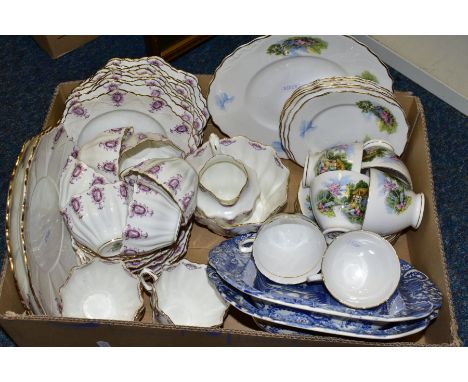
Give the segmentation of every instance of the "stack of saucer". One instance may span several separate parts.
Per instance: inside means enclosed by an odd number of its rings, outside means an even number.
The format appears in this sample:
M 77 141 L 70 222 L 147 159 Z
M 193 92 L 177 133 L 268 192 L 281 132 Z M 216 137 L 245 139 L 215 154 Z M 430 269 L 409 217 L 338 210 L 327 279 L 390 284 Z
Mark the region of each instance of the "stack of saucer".
M 407 143 L 408 127 L 403 110 L 393 93 L 372 81 L 354 77 L 330 77 L 316 80 L 300 87 L 293 92 L 284 105 L 280 117 L 280 139 L 288 158 L 303 166 L 309 151 L 313 153 L 322 151 L 330 147 L 353 142 L 362 142 L 370 140 L 383 140 L 391 144 L 397 155 L 401 155 Z

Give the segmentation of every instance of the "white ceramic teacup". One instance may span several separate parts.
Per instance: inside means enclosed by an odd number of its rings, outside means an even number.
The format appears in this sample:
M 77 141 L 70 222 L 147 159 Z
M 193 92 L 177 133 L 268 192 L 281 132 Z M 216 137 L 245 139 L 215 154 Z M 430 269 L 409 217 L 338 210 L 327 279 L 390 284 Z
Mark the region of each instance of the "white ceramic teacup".
M 199 185 L 201 189 L 210 193 L 218 202 L 224 206 L 232 206 L 239 200 L 240 196 L 248 181 L 248 174 L 243 164 L 231 156 L 223 154 L 218 154 L 207 161 L 199 173 Z
M 304 166 L 303 187 L 310 187 L 314 178 L 319 175 L 326 172 L 344 170 L 353 171 L 358 173 L 361 171 L 361 167 L 363 148 L 363 144 L 359 142 L 355 143 L 345 144 L 332 147 L 326 150 L 316 153 L 309 153 Z
M 304 282 L 319 272 L 323 254 L 326 249 L 326 242 L 318 227 L 310 220 L 300 214 L 278 214 L 263 224 L 259 230 L 255 238 L 246 239 L 239 243 L 239 250 L 244 253 L 252 252 L 255 263 L 260 272 L 271 280 L 283 284 L 296 284 Z
M 365 175 L 351 171 L 334 171 L 321 174 L 313 179 L 310 191 L 310 197 L 312 209 L 317 222 L 322 229 L 324 234 L 330 241 L 335 238 L 337 234 L 361 229 L 366 210 L 367 200 L 369 192 L 369 178 Z
M 424 211 L 424 207 L 425 199 L 422 193 L 417 194 L 412 191 L 403 183 L 396 178 L 377 169 L 371 167 L 370 172 L 370 178 L 369 195 L 366 215 L 363 222 L 363 229 L 369 230 L 377 233 L 381 235 L 389 235 L 400 231 L 411 226 L 417 229 L 421 223 Z
M 157 275 L 149 269 L 144 268 L 140 274 L 141 283 L 146 290 L 151 293 L 151 304 L 153 311 L 153 321 L 167 325 L 180 325 L 206 327 L 220 326 L 223 322 L 226 311 L 229 305 L 211 284 L 207 276 L 205 264 L 197 264 L 184 259 L 178 263 L 164 267 L 161 273 Z M 148 283 L 144 277 L 149 277 L 152 281 Z
M 410 188 L 412 188 L 412 180 L 408 169 L 401 159 L 397 156 L 389 144 L 383 141 L 378 141 L 376 142 L 370 142 L 371 144 L 365 145 L 363 152 L 362 165 L 362 169 L 377 168 L 382 169 L 387 173 L 402 181 Z
M 398 286 L 400 275 L 400 266 L 398 257 L 392 245 L 375 233 L 361 230 L 346 233 L 335 239 L 326 250 L 321 267 L 321 273 L 309 278 L 309 282 L 322 280 L 332 296 L 345 305 L 360 309 L 368 309 L 382 304 L 391 296 Z

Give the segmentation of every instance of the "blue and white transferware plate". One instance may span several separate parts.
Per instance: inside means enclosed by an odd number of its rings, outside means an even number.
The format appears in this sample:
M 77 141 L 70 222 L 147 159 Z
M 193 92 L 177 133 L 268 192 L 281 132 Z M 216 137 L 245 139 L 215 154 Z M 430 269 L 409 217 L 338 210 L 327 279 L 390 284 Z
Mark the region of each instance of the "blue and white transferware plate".
M 335 318 L 325 315 L 308 312 L 278 305 L 264 302 L 258 299 L 252 300 L 247 296 L 223 281 L 214 268 L 210 266 L 207 269 L 209 279 L 224 299 L 236 308 L 246 314 L 261 320 L 301 330 L 368 339 L 390 340 L 414 334 L 423 330 L 428 326 L 431 320 L 437 316 L 437 312 L 433 312 L 429 317 L 419 320 L 401 323 L 389 323 L 384 325 L 351 319 L 345 319 Z
M 415 269 L 408 263 L 400 259 L 401 276 L 399 286 L 392 296 L 383 304 L 371 309 L 354 309 L 345 306 L 332 297 L 322 282 L 305 283 L 294 285 L 282 285 L 269 280 L 258 271 L 251 254 L 241 253 L 238 248 L 238 243 L 246 238 L 255 236 L 255 234 L 246 234 L 224 241 L 210 251 L 209 256 L 209 264 L 216 270 L 223 280 L 240 291 L 263 301 L 306 311 L 375 322 L 397 322 L 423 319 L 442 306 L 442 296 L 438 288 L 430 281 L 426 275 Z

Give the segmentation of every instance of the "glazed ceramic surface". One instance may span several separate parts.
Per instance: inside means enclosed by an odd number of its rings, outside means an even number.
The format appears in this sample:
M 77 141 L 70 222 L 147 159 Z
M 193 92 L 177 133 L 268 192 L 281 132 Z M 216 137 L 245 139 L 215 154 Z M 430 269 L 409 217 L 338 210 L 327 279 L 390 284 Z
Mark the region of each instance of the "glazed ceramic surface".
M 252 252 L 255 263 L 260 272 L 272 281 L 283 284 L 296 284 L 304 282 L 311 276 L 319 272 L 321 266 L 322 258 L 327 246 L 324 238 L 316 224 L 300 215 L 288 214 L 279 214 L 268 220 L 259 230 L 255 239 L 247 239 L 240 243 L 239 251 L 248 253 Z
M 39 137 L 39 143 L 31 159 L 31 163 L 27 173 L 26 194 L 23 219 L 24 230 L 22 235 L 22 239 L 25 250 L 24 254 L 30 277 L 31 285 L 44 310 L 47 315 L 60 316 L 58 292 L 60 287 L 64 282 L 70 270 L 80 263 L 72 248 L 70 236 L 60 213 L 59 202 L 59 187 L 60 175 L 69 155 L 73 150 L 74 143 L 70 141 L 62 126 L 58 126 Z
M 369 177 L 355 172 L 344 170 L 323 173 L 313 179 L 310 191 L 310 198 L 314 215 L 319 225 L 326 236 L 333 235 L 337 232 L 340 233 L 360 229 L 366 212 L 367 201 L 369 193 Z
M 310 187 L 314 178 L 319 175 L 326 172 L 345 170 L 357 172 L 361 172 L 361 166 L 363 151 L 362 143 L 353 143 L 351 144 L 345 144 L 329 148 L 319 153 L 308 153 L 304 167 L 304 187 Z
M 238 246 L 241 241 L 256 236 L 249 234 L 229 239 L 224 241 L 210 251 L 209 256 L 209 264 L 214 267 L 223 280 L 244 293 L 264 301 L 303 310 L 337 316 L 380 322 L 393 322 L 414 320 L 426 317 L 434 311 L 439 309 L 442 303 L 442 295 L 436 286 L 430 281 L 426 275 L 415 269 L 405 261 L 400 259 L 400 269 L 401 275 L 398 287 L 391 297 L 383 305 L 370 309 L 353 309 L 342 304 L 329 293 L 323 284 L 318 282 L 293 285 L 283 285 L 271 281 L 259 272 L 251 255 L 240 252 Z
M 208 272 L 208 277 L 221 294 L 223 298 L 236 308 L 246 314 L 255 318 L 272 323 L 303 330 L 359 338 L 387 340 L 403 337 L 424 330 L 437 313 L 421 320 L 412 321 L 407 323 L 395 323 L 383 326 L 378 324 L 354 320 L 334 318 L 328 316 L 263 302 L 259 300 L 253 301 L 247 296 L 243 294 L 223 281 L 213 268 L 209 267 Z
M 391 90 L 392 81 L 384 65 L 365 47 L 351 38 L 342 36 L 265 36 L 240 47 L 225 59 L 215 72 L 214 78 L 211 84 L 208 99 L 208 107 L 215 123 L 229 136 L 244 135 L 254 140 L 273 146 L 282 157 L 286 157 L 282 149 L 278 131 L 278 122 L 283 105 L 294 90 L 304 84 L 320 78 L 341 75 L 352 75 L 365 77 L 369 74 L 385 87 Z
M 401 159 L 394 153 L 394 151 L 379 145 L 380 146 L 375 146 L 367 147 L 364 149 L 362 161 L 362 169 L 375 168 L 380 169 L 398 179 L 406 184 L 408 188 L 412 189 L 412 180 L 408 169 Z
M 25 173 L 28 161 L 33 149 L 37 142 L 38 137 L 34 137 L 23 145 L 14 168 L 8 191 L 5 226 L 6 224 L 6 242 L 7 252 L 14 275 L 21 299 L 25 307 L 35 314 L 44 314 L 44 311 L 31 286 L 28 270 L 26 265 L 24 249 L 21 240 L 21 212 L 25 194 Z
M 330 89 L 329 91 L 307 97 L 297 104 L 290 112 L 290 118 L 281 124 L 281 142 L 289 157 L 303 167 L 308 151 L 319 152 L 327 148 L 351 142 L 361 142 L 367 139 L 383 139 L 394 145 L 396 154 L 401 154 L 406 144 L 408 128 L 404 113 L 400 107 L 389 102 L 384 97 L 351 89 L 337 90 Z
M 399 283 L 400 277 L 400 265 L 398 257 L 392 245 L 380 236 L 374 233 L 365 231 L 354 231 L 342 235 L 334 240 L 327 249 L 323 258 L 321 278 L 329 292 L 339 301 L 343 304 L 357 309 L 368 309 L 382 304 L 393 294 Z
M 268 321 L 264 321 L 260 319 L 254 317 L 254 321 L 257 326 L 261 329 L 269 333 L 275 334 L 284 335 L 310 336 L 314 334 L 309 331 L 297 329 L 283 325 L 273 323 Z M 411 326 L 409 331 L 397 334 L 388 334 L 387 336 L 381 337 L 381 339 L 390 340 L 399 338 L 411 335 L 422 331 L 427 328 L 431 321 L 437 317 L 438 313 L 433 313 L 429 318 L 418 321 L 419 325 Z M 394 333 L 398 330 L 393 330 Z M 334 334 L 333 332 L 328 334 Z M 342 334 L 336 333 L 338 335 Z
M 199 223 L 206 225 L 210 229 L 215 232 L 222 235 L 232 236 L 241 233 L 256 231 L 265 220 L 284 206 L 287 200 L 287 191 L 289 175 L 289 171 L 287 167 L 283 165 L 273 148 L 240 136 L 239 137 L 219 139 L 219 149 L 222 154 L 229 155 L 233 157 L 244 165 L 246 169 L 250 168 L 255 172 L 258 182 L 260 190 L 260 195 L 250 216 L 245 220 L 234 225 L 221 225 L 206 218 L 200 214 L 196 213 L 196 218 Z M 186 160 L 199 172 L 206 162 L 216 154 L 212 153 L 210 142 L 207 142 L 193 153 L 187 156 Z
M 154 158 L 182 158 L 183 152 L 172 143 L 169 139 L 157 134 L 141 134 L 134 134 L 124 141 L 124 146 L 121 151 L 118 166 L 120 173 L 121 173 L 131 167 L 136 166 L 145 161 Z
M 243 164 L 232 157 L 225 155 L 219 154 L 208 160 L 200 171 L 199 176 L 199 184 L 204 191 L 208 192 L 221 204 L 225 206 L 232 206 L 238 201 L 244 188 L 248 181 L 248 174 Z
M 179 207 L 182 213 L 184 225 L 188 222 L 194 213 L 196 206 L 198 187 L 198 174 L 186 160 L 179 158 L 152 158 L 122 173 L 122 177 L 128 182 L 132 183 L 136 180 L 140 183 L 160 191 L 167 193 Z
M 378 233 L 382 235 L 386 235 L 398 232 L 410 226 L 417 229 L 422 222 L 425 201 L 424 194 L 417 194 L 410 190 L 407 185 L 392 176 L 374 168 L 370 168 L 370 175 L 369 197 L 367 207 L 367 212 L 363 222 L 363 229 L 369 230 Z
M 62 305 L 62 316 L 67 317 L 96 319 L 125 320 L 134 320 L 138 319 L 143 309 L 143 299 L 138 278 L 130 273 L 121 262 L 112 262 L 97 259 L 83 266 L 74 268 L 67 281 L 60 290 Z
M 151 302 L 154 311 L 153 316 L 155 321 L 165 324 L 183 325 L 205 327 L 218 326 L 222 324 L 228 305 L 219 294 L 216 289 L 209 283 L 206 271 L 206 265 L 193 263 L 182 259 L 179 263 L 169 266 L 164 267 L 163 271 L 154 283 L 154 285 L 150 285 L 145 282 L 142 283 L 152 294 Z M 146 274 L 151 275 L 151 273 L 143 270 L 142 277 Z

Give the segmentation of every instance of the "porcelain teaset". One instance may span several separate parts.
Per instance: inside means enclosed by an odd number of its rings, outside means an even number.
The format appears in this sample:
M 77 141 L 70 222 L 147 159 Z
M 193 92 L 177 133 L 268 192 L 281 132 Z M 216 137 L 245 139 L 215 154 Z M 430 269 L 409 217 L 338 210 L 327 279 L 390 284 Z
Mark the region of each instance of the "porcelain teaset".
M 214 74 L 206 103 L 195 76 L 174 68 L 160 58 L 112 59 L 92 77 L 81 83 L 67 99 L 61 120 L 24 144 L 12 174 L 7 203 L 7 244 L 10 261 L 24 306 L 32 314 L 95 319 L 140 320 L 144 312 L 144 294 L 148 293 L 154 322 L 165 325 L 222 326 L 229 305 L 252 317 L 259 329 L 273 333 L 303 335 L 319 332 L 351 337 L 388 340 L 420 332 L 436 317 L 442 303 L 440 291 L 426 276 L 399 258 L 391 244 L 404 229 L 417 229 L 423 219 L 424 195 L 413 192 L 410 173 L 401 158 L 409 131 L 402 108 L 393 94 L 391 79 L 384 65 L 363 45 L 345 36 L 264 36 L 242 46 L 225 58 Z M 209 251 L 208 265 L 185 261 L 193 220 L 227 239 Z M 280 213 L 288 199 L 289 169 L 281 159 L 290 159 L 305 168 L 296 196 L 301 214 Z M 226 138 L 211 134 L 203 144 L 203 132 L 210 115 Z

